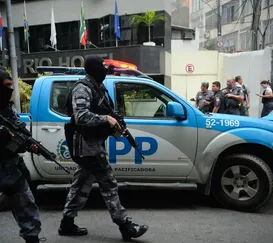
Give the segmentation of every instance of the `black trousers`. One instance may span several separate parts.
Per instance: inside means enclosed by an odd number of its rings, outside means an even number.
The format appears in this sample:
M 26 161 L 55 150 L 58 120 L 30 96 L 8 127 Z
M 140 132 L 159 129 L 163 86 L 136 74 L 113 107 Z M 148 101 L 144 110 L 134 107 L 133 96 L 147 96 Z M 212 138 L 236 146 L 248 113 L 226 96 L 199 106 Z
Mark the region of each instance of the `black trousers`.
M 72 184 L 69 192 L 67 197 L 65 207 L 63 211 L 63 215 L 69 217 L 76 217 L 79 210 L 81 210 L 85 205 L 89 197 L 90 191 L 91 193 L 92 186 L 95 181 L 99 184 L 101 194 L 104 200 L 109 212 L 113 222 L 118 225 L 126 221 L 127 215 L 127 211 L 122 205 L 119 198 L 118 191 L 118 185 L 113 173 L 112 169 L 105 155 L 102 154 L 95 157 L 87 157 L 83 158 L 78 161 L 78 168 L 74 175 Z

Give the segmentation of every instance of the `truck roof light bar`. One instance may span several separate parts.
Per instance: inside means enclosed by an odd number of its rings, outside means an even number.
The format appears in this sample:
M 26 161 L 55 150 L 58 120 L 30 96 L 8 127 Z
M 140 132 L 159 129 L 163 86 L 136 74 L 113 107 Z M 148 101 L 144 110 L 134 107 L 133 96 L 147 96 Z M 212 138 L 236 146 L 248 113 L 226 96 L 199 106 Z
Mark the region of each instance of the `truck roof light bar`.
M 43 73 L 47 72 L 52 73 L 55 75 L 61 75 L 59 74 L 66 75 L 85 75 L 86 73 L 84 68 L 82 67 L 70 67 L 52 66 L 39 66 L 38 65 L 37 70 L 39 73 Z M 132 76 L 140 78 L 145 78 L 153 80 L 152 78 L 148 76 L 136 69 L 123 68 L 119 68 L 112 65 L 111 64 L 108 68 L 108 72 L 107 75 L 111 75 L 120 76 L 125 75 Z M 108 65 L 107 62 L 106 65 Z
M 126 62 L 120 61 L 109 59 L 104 59 L 104 63 L 108 66 L 113 66 L 117 68 L 133 69 L 137 70 L 138 69 L 136 65 Z

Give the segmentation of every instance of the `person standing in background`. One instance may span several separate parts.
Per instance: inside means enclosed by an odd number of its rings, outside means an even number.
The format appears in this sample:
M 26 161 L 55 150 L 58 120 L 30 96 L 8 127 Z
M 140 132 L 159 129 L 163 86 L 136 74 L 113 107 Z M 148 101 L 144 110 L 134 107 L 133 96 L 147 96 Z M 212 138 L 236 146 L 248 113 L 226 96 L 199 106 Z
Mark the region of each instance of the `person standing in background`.
M 234 78 L 229 78 L 227 81 L 227 87 L 222 90 L 223 94 L 225 95 L 226 101 L 226 107 L 225 114 L 240 115 L 240 105 L 244 98 L 242 88 L 238 87 L 236 87 L 236 83 Z
M 221 85 L 220 82 L 216 81 L 212 83 L 212 90 L 214 93 L 212 104 L 213 109 L 212 112 L 213 113 L 220 113 L 224 114 L 225 112 L 225 99 L 223 94 L 220 89 L 221 89 Z
M 243 116 L 249 116 L 250 100 L 250 90 L 247 85 L 243 84 L 243 80 L 242 76 L 236 76 L 235 79 L 236 83 L 236 87 L 238 87 L 242 89 L 244 95 L 244 99 L 240 106 L 240 114 Z
M 213 100 L 213 92 L 208 90 L 209 86 L 209 83 L 207 82 L 202 82 L 201 87 L 201 91 L 197 93 L 195 101 L 195 107 L 199 109 L 201 111 L 205 113 L 206 112 L 211 112 L 212 110 L 211 103 Z
M 270 81 L 263 80 L 260 84 L 261 84 L 262 88 L 264 88 L 263 94 L 256 94 L 257 96 L 262 97 L 263 108 L 262 110 L 261 117 L 267 116 L 273 109 L 273 95 L 272 90 L 270 86 Z

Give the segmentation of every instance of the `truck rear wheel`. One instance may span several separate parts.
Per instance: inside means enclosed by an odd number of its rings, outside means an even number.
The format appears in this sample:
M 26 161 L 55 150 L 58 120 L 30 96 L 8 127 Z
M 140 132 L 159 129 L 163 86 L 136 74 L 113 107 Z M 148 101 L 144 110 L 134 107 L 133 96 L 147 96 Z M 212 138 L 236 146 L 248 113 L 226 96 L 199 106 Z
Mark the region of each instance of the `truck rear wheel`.
M 255 156 L 247 154 L 234 154 L 225 158 L 217 163 L 214 171 L 212 183 L 212 191 L 215 197 L 227 208 L 239 211 L 250 212 L 256 212 L 268 202 L 272 195 L 273 179 L 272 171 L 266 163 L 261 159 Z

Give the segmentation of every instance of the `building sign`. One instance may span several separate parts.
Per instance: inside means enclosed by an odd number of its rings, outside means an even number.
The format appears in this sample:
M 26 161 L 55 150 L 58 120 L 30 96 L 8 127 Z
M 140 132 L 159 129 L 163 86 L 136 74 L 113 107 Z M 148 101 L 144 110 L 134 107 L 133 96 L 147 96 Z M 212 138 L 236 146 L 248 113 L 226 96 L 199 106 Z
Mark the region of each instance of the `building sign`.
M 20 54 L 19 75 L 21 78 L 25 79 L 29 78 L 34 79 L 37 77 L 37 66 L 53 66 L 76 67 L 84 67 L 84 60 L 87 55 L 96 55 L 106 59 L 113 59 L 131 63 L 135 64 L 142 73 L 148 74 L 153 73 L 151 74 L 159 75 L 161 74 L 160 69 L 160 63 L 162 62 L 160 53 L 165 51 L 161 46 L 150 47 L 148 46 L 125 46 L 127 47 L 111 48 L 100 48 L 75 50 L 63 51 L 41 52 L 25 54 Z
M 84 65 L 84 60 L 85 56 L 83 55 L 67 55 L 70 53 L 61 53 L 63 54 L 56 56 L 55 54 L 53 57 L 52 53 L 49 53 L 47 57 L 47 55 L 43 53 L 42 55 L 37 55 L 32 57 L 34 58 L 28 57 L 23 57 L 22 62 L 24 76 L 27 74 L 32 74 L 37 73 L 37 69 L 35 69 L 39 66 L 56 66 L 75 67 L 83 67 Z M 98 54 L 96 55 L 103 57 L 101 58 L 106 58 L 113 59 L 113 55 L 114 54 L 111 53 L 107 54 Z

